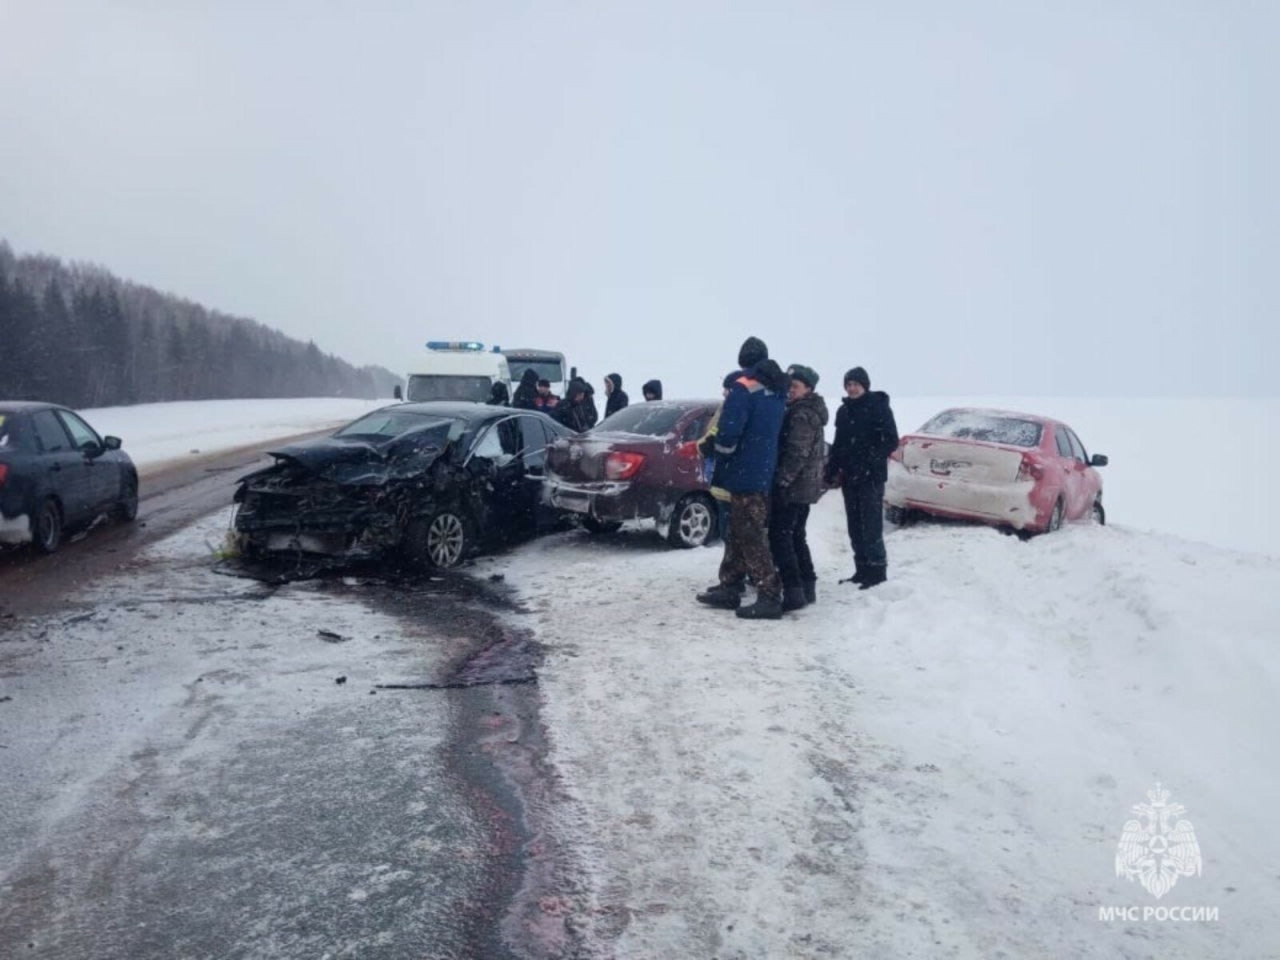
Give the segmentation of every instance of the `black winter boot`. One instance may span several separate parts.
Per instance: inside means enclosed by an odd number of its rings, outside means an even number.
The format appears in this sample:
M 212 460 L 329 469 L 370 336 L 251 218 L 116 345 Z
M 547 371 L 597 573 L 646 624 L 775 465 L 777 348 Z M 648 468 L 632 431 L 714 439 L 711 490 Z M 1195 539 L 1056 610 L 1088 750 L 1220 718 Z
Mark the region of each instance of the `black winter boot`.
M 863 576 L 859 586 L 859 590 L 865 590 L 886 582 L 887 578 L 887 565 L 883 564 L 869 565 L 863 570 Z
M 748 619 L 781 619 L 783 608 L 780 598 L 767 596 L 758 594 L 755 602 L 751 605 L 737 608 L 736 614 L 739 618 Z
M 744 584 L 716 584 L 696 596 L 697 601 L 717 609 L 733 610 L 739 608 L 745 588 Z
M 807 604 L 812 604 L 816 603 L 816 581 L 811 580 L 804 583 L 802 587 Z
M 848 578 L 839 581 L 839 583 L 847 583 L 862 584 L 866 578 L 867 572 L 863 566 L 855 561 L 855 572 Z
M 781 605 L 782 612 L 788 612 L 800 609 L 807 605 L 807 601 L 803 587 L 790 587 L 785 589 Z

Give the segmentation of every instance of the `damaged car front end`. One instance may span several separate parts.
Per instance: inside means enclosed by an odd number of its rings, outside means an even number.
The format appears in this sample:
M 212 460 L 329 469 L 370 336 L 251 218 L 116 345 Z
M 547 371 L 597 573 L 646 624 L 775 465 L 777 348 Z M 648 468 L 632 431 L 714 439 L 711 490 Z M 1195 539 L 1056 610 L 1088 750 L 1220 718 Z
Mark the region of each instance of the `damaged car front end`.
M 234 500 L 238 504 L 233 523 L 239 556 L 247 559 L 291 555 L 335 563 L 400 556 L 416 565 L 455 567 L 486 538 L 534 527 L 534 492 L 541 487 L 541 460 L 546 444 L 564 430 L 542 415 L 476 404 L 431 402 L 388 407 L 361 418 L 324 440 L 274 451 L 275 464 L 241 479 Z
M 352 560 L 379 558 L 402 547 L 413 523 L 430 517 L 442 501 L 466 500 L 470 487 L 464 470 L 452 468 L 445 454 L 465 433 L 465 421 L 417 415 L 390 415 L 368 424 L 365 417 L 323 441 L 274 450 L 275 464 L 242 478 L 234 498 L 238 506 L 233 523 L 241 555 L 249 557 L 286 552 Z M 460 558 L 441 557 L 450 566 Z

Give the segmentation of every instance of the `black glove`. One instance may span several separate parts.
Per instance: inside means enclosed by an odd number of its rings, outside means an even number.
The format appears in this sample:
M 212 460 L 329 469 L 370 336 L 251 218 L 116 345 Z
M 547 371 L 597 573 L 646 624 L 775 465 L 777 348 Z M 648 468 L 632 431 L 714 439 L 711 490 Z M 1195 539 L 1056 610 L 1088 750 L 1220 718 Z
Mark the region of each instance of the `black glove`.
M 715 449 L 715 436 L 709 435 L 699 442 L 698 449 L 701 454 L 705 457 L 713 456 Z

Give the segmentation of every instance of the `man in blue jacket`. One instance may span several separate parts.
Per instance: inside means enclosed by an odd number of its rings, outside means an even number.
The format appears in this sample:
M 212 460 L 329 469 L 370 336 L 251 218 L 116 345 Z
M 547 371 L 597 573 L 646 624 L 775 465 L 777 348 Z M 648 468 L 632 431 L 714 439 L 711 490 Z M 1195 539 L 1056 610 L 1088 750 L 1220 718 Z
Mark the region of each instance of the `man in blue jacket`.
M 722 609 L 735 609 L 742 619 L 780 619 L 782 612 L 782 586 L 772 559 L 768 539 L 769 497 L 778 457 L 778 437 L 784 417 L 789 379 L 776 362 L 769 359 L 766 344 L 751 336 L 743 344 L 738 358 L 741 373 L 730 389 L 723 406 L 715 439 L 715 455 L 718 459 L 717 482 L 731 494 L 729 538 L 719 573 L 719 583 L 696 597 L 700 602 Z M 740 606 L 748 575 L 757 587 L 756 602 L 749 606 Z

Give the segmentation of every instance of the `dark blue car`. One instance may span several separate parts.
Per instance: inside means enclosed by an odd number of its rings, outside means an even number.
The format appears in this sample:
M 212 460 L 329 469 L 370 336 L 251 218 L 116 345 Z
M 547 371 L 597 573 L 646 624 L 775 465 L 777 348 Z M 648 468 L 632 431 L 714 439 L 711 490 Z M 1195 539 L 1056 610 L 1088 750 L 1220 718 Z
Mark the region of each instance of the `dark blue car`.
M 108 513 L 128 522 L 136 518 L 138 503 L 138 478 L 136 468 L 115 437 L 101 437 L 82 418 L 69 409 L 46 403 L 0 401 L 0 547 L 31 543 L 44 554 L 57 551 L 66 530 L 85 525 Z

